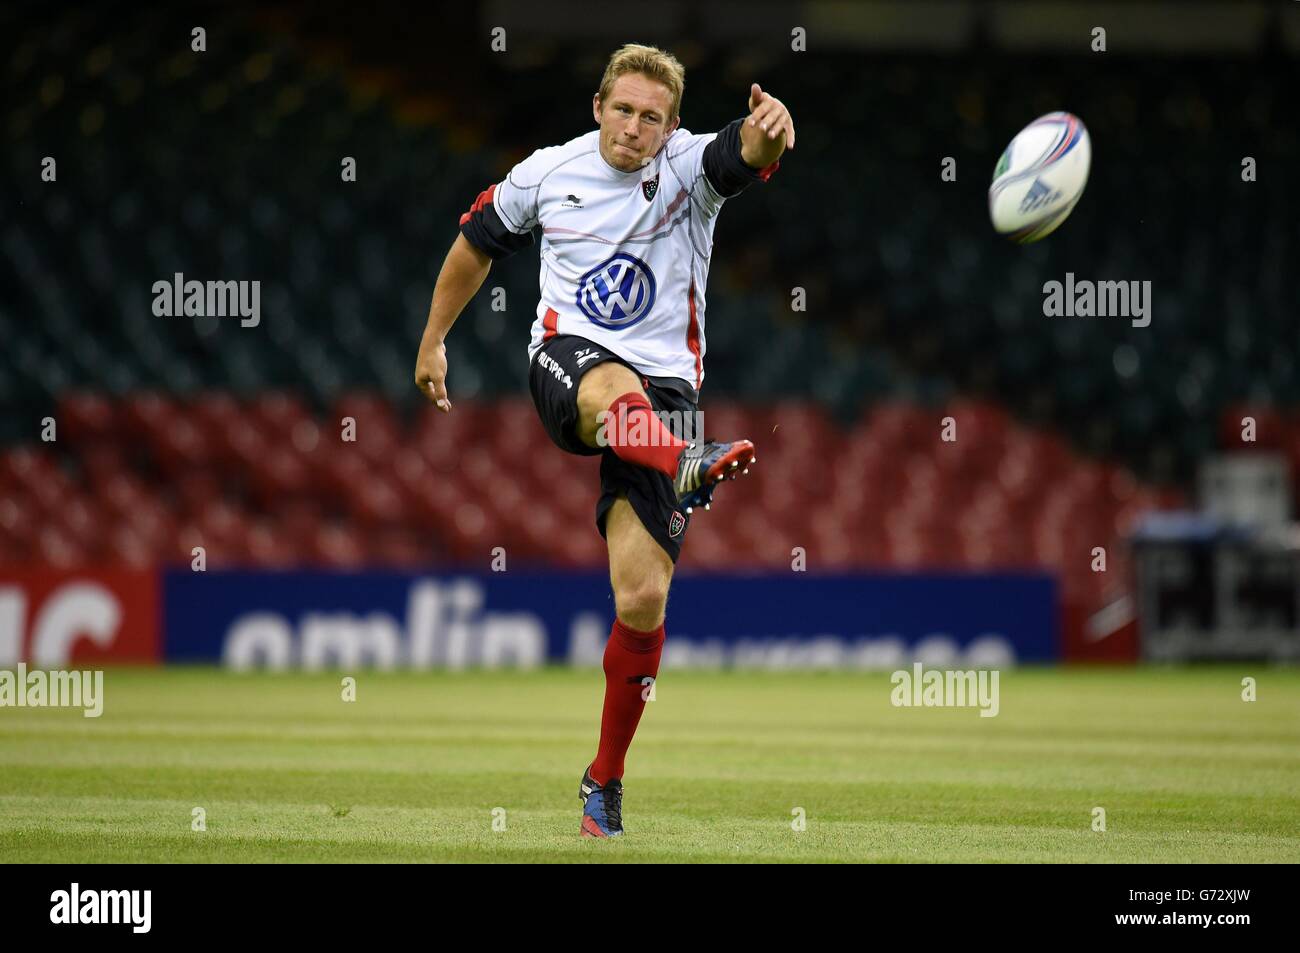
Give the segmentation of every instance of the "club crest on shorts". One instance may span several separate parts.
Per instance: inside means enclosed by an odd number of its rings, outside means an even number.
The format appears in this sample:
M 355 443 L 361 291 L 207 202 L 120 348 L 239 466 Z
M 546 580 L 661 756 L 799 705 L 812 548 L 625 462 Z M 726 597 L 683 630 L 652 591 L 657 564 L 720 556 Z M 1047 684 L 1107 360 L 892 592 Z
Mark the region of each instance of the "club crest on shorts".
M 679 511 L 674 511 L 671 515 L 668 524 L 668 528 L 669 536 L 674 538 L 680 535 L 684 530 L 686 523 L 685 517 Z
M 652 178 L 641 181 L 644 197 L 648 202 L 652 200 L 657 191 L 659 184 L 659 173 L 656 173 Z

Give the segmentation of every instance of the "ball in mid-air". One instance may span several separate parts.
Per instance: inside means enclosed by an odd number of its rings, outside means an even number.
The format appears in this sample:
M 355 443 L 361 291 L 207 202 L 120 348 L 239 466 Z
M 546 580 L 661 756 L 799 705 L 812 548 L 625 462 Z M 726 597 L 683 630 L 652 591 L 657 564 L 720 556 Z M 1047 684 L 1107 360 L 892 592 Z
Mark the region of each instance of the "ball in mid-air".
M 1091 157 L 1090 137 L 1083 122 L 1069 112 L 1052 112 L 1036 119 L 1017 134 L 1003 153 L 995 169 L 989 192 L 989 210 L 993 226 L 998 233 L 1018 243 L 1027 243 L 1039 240 L 1058 228 L 1074 207 L 1083 193 L 1089 173 Z

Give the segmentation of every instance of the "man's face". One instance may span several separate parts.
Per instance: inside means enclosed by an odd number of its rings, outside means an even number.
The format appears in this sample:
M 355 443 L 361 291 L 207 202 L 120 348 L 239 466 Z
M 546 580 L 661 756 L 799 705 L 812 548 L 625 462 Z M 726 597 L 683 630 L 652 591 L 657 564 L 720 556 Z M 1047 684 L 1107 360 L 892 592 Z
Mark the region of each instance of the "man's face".
M 638 73 L 627 73 L 616 79 L 606 100 L 602 102 L 598 93 L 593 99 L 593 113 L 600 126 L 600 151 L 604 159 L 617 169 L 627 172 L 638 170 L 658 152 L 668 134 L 678 127 L 680 116 L 668 122 L 672 102 L 671 93 L 665 85 Z

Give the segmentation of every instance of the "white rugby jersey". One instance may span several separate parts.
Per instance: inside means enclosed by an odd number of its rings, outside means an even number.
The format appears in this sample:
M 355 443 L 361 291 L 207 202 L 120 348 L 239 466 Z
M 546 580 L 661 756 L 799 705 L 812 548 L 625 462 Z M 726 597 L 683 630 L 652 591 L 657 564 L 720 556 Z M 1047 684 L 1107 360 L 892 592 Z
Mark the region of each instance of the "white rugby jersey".
M 757 172 L 739 162 L 739 119 L 721 132 L 697 135 L 680 128 L 669 135 L 654 158 L 641 169 L 626 173 L 608 164 L 599 151 L 599 128 L 558 146 L 539 149 L 512 168 L 503 181 L 488 188 L 461 219 L 462 232 L 477 246 L 498 259 L 530 243 L 532 228 L 541 226 L 540 298 L 528 348 L 530 361 L 545 341 L 557 334 L 576 334 L 609 349 L 646 376 L 686 380 L 696 396 L 704 378 L 706 287 L 716 217 L 726 197 L 720 187 L 735 195 L 751 180 L 766 181 L 779 163 Z M 727 176 L 719 173 L 722 143 L 709 156 L 710 175 L 705 174 L 705 148 L 720 136 L 728 136 Z

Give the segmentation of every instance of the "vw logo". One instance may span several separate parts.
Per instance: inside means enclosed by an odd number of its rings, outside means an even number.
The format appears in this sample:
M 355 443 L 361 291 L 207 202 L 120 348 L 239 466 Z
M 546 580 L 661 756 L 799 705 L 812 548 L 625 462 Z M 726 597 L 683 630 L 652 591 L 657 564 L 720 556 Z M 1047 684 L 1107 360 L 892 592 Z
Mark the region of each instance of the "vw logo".
M 618 253 L 582 276 L 578 284 L 576 306 L 593 323 L 612 330 L 622 330 L 638 322 L 648 314 L 654 303 L 656 288 L 654 275 L 644 262 L 628 254 Z

